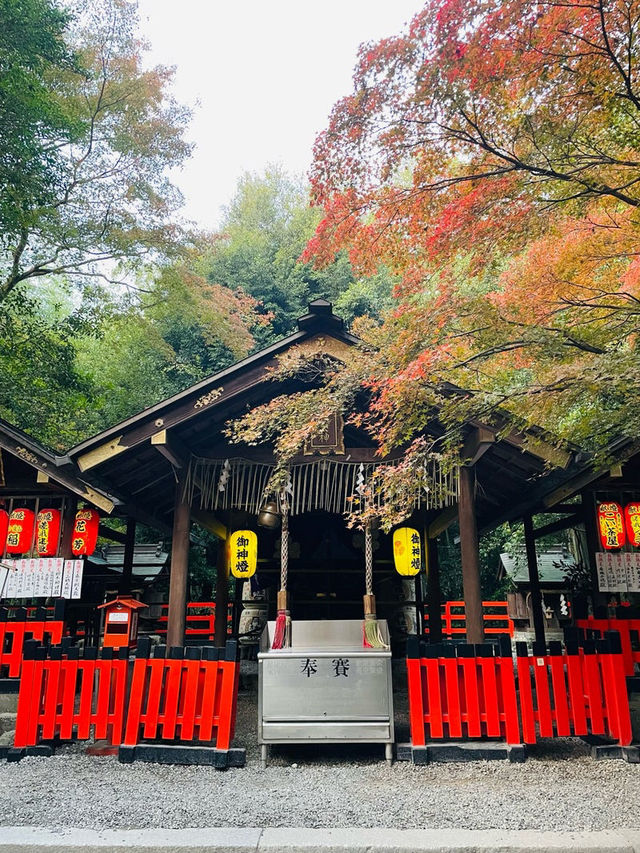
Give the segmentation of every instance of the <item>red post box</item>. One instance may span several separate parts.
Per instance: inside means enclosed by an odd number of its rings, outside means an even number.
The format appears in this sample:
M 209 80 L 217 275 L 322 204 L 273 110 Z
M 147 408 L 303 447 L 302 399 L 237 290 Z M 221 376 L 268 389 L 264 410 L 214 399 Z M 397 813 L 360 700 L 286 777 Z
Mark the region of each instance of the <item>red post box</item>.
M 121 648 L 134 646 L 137 641 L 138 619 L 138 610 L 147 607 L 147 605 L 129 596 L 119 596 L 114 599 L 99 606 L 98 609 L 105 609 L 105 615 L 103 647 Z

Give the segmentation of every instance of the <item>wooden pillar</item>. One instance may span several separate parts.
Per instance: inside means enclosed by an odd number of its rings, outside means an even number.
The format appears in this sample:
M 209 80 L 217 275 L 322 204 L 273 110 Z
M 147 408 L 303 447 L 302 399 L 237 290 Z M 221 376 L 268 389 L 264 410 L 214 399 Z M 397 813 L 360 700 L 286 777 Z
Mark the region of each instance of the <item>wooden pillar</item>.
M 530 514 L 524 517 L 524 528 L 526 553 L 529 576 L 531 596 L 531 603 L 534 627 L 535 638 L 537 642 L 545 643 L 545 639 L 544 616 L 543 612 L 535 542 L 532 519 Z
M 226 548 L 226 541 L 219 539 L 218 543 L 216 583 L 215 637 L 214 641 L 216 646 L 220 647 L 225 645 L 227 634 L 227 615 L 229 598 L 228 593 L 227 561 Z
M 440 581 L 440 573 L 437 540 L 427 538 L 427 607 L 429 618 L 429 643 L 442 642 L 442 623 L 441 619 L 442 611 L 442 601 Z
M 471 466 L 460 466 L 459 520 L 462 567 L 463 591 L 465 606 L 467 637 L 467 643 L 482 643 L 484 638 L 482 599 L 480 577 L 478 539 L 475 511 L 475 468 Z
M 128 516 L 127 521 L 123 563 L 123 571 L 119 589 L 119 593 L 130 594 L 132 586 L 134 549 L 135 545 L 136 520 Z
M 608 594 L 599 592 L 598 577 L 596 563 L 596 554 L 599 549 L 599 537 L 596 518 L 597 504 L 594 491 L 584 489 L 581 493 L 581 500 L 588 555 L 588 562 L 591 576 L 592 596 L 594 614 L 607 606 Z
M 74 525 L 78 500 L 74 497 L 65 497 L 62 518 L 62 528 L 59 552 L 60 556 L 66 559 L 71 559 L 73 555 L 71 550 Z
M 188 575 L 188 564 L 190 521 L 190 505 L 184 494 L 184 474 L 181 469 L 178 474 L 178 480 L 176 484 L 171 557 L 169 599 L 167 633 L 167 647 L 184 646 L 184 638 Z

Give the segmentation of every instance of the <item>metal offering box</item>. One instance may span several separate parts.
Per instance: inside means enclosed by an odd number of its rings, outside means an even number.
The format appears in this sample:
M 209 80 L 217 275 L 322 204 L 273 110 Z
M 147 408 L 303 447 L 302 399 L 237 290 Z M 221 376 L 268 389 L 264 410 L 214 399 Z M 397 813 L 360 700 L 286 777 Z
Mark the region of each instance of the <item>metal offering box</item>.
M 394 737 L 391 653 L 389 649 L 364 648 L 362 637 L 362 620 L 301 621 L 292 622 L 292 646 L 284 649 L 270 650 L 276 622 L 269 622 L 262 633 L 258 658 L 259 686 L 259 709 L 258 738 L 265 764 L 268 744 L 319 742 L 371 742 L 384 743 L 386 760 L 391 761 Z M 385 643 L 390 644 L 387 621 L 379 620 L 380 631 Z

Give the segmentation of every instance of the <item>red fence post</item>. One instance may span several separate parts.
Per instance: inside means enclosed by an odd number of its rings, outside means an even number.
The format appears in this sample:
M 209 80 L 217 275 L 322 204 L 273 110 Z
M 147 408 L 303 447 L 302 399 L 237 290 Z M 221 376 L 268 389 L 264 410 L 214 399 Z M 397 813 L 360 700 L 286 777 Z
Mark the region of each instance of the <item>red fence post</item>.
M 611 631 L 607 633 L 606 638 L 597 644 L 597 655 L 600 660 L 604 690 L 607 724 L 611 736 L 618 740 L 622 746 L 628 746 L 632 739 L 632 730 L 628 697 L 626 683 L 624 659 L 620 642 L 620 633 Z
M 420 656 L 420 641 L 418 637 L 411 636 L 407 640 L 407 658 L 406 662 L 407 670 L 410 732 L 410 739 L 413 746 L 418 747 L 424 747 L 426 742 L 425 737 L 425 720 L 423 699 L 422 666 Z
M 225 648 L 225 659 L 221 661 L 222 673 L 222 678 L 220 690 L 220 703 L 219 718 L 216 744 L 216 748 L 222 750 L 228 750 L 234 731 L 239 668 L 237 660 L 237 640 L 227 640 Z

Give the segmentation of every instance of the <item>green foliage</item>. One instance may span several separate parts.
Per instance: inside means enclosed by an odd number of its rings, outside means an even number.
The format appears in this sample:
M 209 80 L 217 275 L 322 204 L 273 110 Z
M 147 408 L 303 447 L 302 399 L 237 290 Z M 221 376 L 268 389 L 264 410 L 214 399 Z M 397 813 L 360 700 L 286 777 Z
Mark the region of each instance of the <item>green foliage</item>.
M 74 340 L 79 331 L 86 329 L 86 318 L 83 307 L 75 310 L 59 303 L 59 295 L 26 293 L 12 295 L 5 303 L 0 314 L 0 416 L 19 426 L 43 442 L 58 450 L 62 450 L 74 443 L 91 413 L 95 400 L 92 384 L 76 362 Z
M 7 246 L 27 224 L 30 212 L 53 201 L 63 173 L 62 146 L 76 139 L 81 126 L 62 97 L 59 82 L 61 75 L 78 73 L 76 59 L 64 40 L 70 15 L 52 0 L 0 0 L 0 184 L 0 246 Z
M 33 192 L 21 193 L 18 177 L 6 187 L 3 199 L 5 219 L 18 222 L 18 227 L 5 231 L 0 246 L 0 302 L 25 280 L 53 274 L 72 276 L 79 281 L 97 277 L 114 279 L 117 261 L 126 261 L 129 266 L 142 262 L 152 250 L 158 258 L 174 250 L 181 232 L 171 221 L 182 199 L 167 177 L 167 169 L 180 165 L 191 149 L 182 136 L 188 113 L 167 93 L 173 72 L 161 67 L 145 69 L 141 43 L 136 34 L 136 6 L 126 0 L 93 0 L 88 4 L 80 3 L 64 47 L 61 43 L 57 65 L 34 65 L 36 101 L 32 104 L 31 123 L 24 121 L 23 134 L 38 136 L 40 109 L 46 121 L 48 104 L 42 93 L 49 91 L 56 107 L 73 129 L 61 128 L 62 135 L 43 156 L 46 191 L 36 198 Z M 68 52 L 74 49 L 83 74 L 69 65 Z M 68 18 L 60 14 L 52 34 L 53 40 Z M 17 15 L 24 4 L 13 2 Z M 17 43 L 22 44 L 22 32 L 16 32 Z M 30 42 L 23 45 L 24 52 L 31 50 Z
M 240 179 L 235 197 L 227 208 L 221 231 L 221 239 L 212 252 L 208 274 L 209 280 L 233 289 L 239 288 L 262 302 L 261 311 L 273 315 L 271 326 L 256 330 L 256 343 L 262 345 L 292 332 L 297 318 L 305 313 L 309 302 L 316 298 L 324 298 L 340 306 L 349 321 L 364 311 L 377 316 L 388 306 L 391 287 L 390 279 L 382 273 L 374 278 L 370 287 L 366 280 L 355 280 L 350 263 L 345 253 L 340 253 L 333 262 L 320 270 L 300 261 L 300 257 L 319 222 L 320 212 L 309 207 L 307 186 L 301 179 L 291 178 L 279 167 L 271 166 L 262 175 L 246 174 Z

